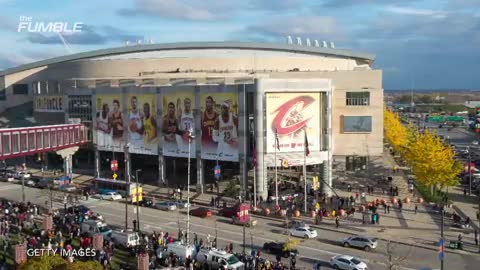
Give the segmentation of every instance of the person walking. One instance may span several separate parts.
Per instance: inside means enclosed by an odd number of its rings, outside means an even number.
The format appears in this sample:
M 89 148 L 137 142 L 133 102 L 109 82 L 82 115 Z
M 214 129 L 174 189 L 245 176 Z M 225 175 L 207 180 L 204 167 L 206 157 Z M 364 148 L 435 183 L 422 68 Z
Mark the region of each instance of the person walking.
M 336 228 L 338 228 L 340 225 L 339 218 L 337 215 L 335 219 Z
M 467 189 L 465 188 L 464 187 L 463 192 L 464 196 L 468 195 L 467 194 Z
M 418 209 L 418 205 L 416 204 L 415 203 L 414 213 L 417 214 Z

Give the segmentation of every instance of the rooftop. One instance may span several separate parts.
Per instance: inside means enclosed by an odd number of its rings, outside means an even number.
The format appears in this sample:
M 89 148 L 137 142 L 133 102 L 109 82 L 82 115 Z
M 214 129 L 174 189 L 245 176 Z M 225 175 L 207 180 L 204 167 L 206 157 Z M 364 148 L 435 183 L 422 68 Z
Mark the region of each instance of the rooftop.
M 350 50 L 318 47 L 312 47 L 286 44 L 266 43 L 238 42 L 187 42 L 183 43 L 150 44 L 142 45 L 137 45 L 97 50 L 62 56 L 27 64 L 0 71 L 0 76 L 8 75 L 14 73 L 36 68 L 50 65 L 79 60 L 83 60 L 109 56 L 113 56 L 125 54 L 159 51 L 197 50 L 202 49 L 225 49 L 248 50 L 273 51 L 319 56 L 327 56 L 362 60 L 370 63 L 375 60 L 375 55 L 367 53 L 355 52 Z

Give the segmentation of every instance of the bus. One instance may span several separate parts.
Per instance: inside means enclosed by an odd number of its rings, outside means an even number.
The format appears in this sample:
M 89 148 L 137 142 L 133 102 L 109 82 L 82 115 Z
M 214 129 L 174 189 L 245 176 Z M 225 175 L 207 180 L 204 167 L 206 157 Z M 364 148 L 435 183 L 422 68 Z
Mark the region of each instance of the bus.
M 120 180 L 109 179 L 103 178 L 95 178 L 93 183 L 94 189 L 97 193 L 103 194 L 109 192 L 116 192 L 122 195 L 122 197 L 126 198 L 133 203 L 138 201 L 142 201 L 143 199 L 142 192 L 143 194 L 143 188 L 141 184 L 138 185 L 138 194 L 137 191 L 137 186 L 135 182 L 128 182 Z

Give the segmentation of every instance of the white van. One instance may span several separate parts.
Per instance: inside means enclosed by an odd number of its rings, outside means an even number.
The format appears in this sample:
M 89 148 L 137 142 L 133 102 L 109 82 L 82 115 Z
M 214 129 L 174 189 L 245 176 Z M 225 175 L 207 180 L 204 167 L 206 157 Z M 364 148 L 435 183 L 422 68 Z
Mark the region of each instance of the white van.
M 167 257 L 170 253 L 173 253 L 184 260 L 190 256 L 191 260 L 192 259 L 196 258 L 197 252 L 196 253 L 196 248 L 192 245 L 187 246 L 186 244 L 182 244 L 180 241 L 176 241 L 178 242 L 171 243 L 167 245 L 166 253 Z
M 206 262 L 211 269 L 223 269 L 223 265 L 228 269 L 243 270 L 245 266 L 243 262 L 242 262 L 234 255 L 222 250 L 218 250 L 214 248 L 210 249 L 201 249 L 198 253 L 196 257 L 197 262 L 202 264 Z
M 115 244 L 127 248 L 139 245 L 140 243 L 140 238 L 137 232 L 135 232 L 131 230 L 126 231 L 124 230 L 113 230 L 110 238 L 114 243 Z
M 81 233 L 87 233 L 91 235 L 98 233 L 103 235 L 105 237 L 103 238 L 108 238 L 111 234 L 112 233 L 112 229 L 105 223 L 99 220 L 86 220 L 80 225 Z

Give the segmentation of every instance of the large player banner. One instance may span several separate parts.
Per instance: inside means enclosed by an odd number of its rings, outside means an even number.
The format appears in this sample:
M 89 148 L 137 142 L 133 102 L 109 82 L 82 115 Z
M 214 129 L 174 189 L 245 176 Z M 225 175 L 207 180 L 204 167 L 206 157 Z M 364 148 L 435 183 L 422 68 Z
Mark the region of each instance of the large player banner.
M 266 140 L 268 153 L 273 153 L 275 150 L 275 130 L 277 130 L 280 148 L 277 152 L 299 152 L 304 151 L 305 138 L 304 133 L 306 129 L 308 140 L 308 147 L 310 151 L 320 151 L 320 139 L 321 133 L 320 126 L 320 104 L 321 102 L 320 93 L 266 93 L 266 108 L 267 112 L 266 119 L 266 124 L 267 136 Z
M 156 114 L 157 110 L 156 103 L 156 94 L 129 94 L 127 97 L 127 108 L 128 112 L 126 116 L 128 124 L 126 128 L 128 132 L 128 140 L 131 145 L 129 151 L 132 153 L 158 155 L 158 142 L 157 129 Z
M 195 136 L 195 122 L 194 111 L 196 107 L 194 91 L 180 90 L 173 93 L 168 93 L 162 94 L 163 113 L 162 118 L 163 154 L 164 156 L 177 157 L 188 157 L 189 151 L 188 139 L 189 133 L 193 136 Z M 195 140 L 193 139 L 190 146 L 190 157 L 195 159 L 196 153 Z
M 123 125 L 123 118 L 121 105 L 122 101 L 122 94 L 105 94 L 105 95 L 96 95 L 96 108 L 94 124 L 95 137 L 98 149 L 104 151 L 123 151 L 123 134 L 125 129 Z
M 237 162 L 239 159 L 239 145 L 238 122 L 238 94 L 235 92 L 202 92 L 200 95 L 201 121 L 201 146 L 202 144 L 201 155 L 202 159 L 229 161 L 233 161 Z

